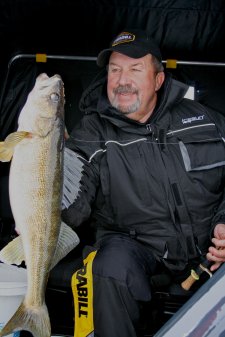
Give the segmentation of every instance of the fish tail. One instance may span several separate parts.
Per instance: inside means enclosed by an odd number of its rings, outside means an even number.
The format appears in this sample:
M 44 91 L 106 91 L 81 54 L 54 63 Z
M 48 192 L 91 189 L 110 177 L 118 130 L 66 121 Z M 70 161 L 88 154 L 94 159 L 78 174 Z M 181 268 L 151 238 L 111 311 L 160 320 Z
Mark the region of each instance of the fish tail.
M 46 304 L 40 307 L 27 307 L 23 302 L 12 317 L 3 328 L 0 332 L 0 337 L 10 334 L 14 332 L 24 330 L 28 331 L 35 337 L 51 337 L 51 329 L 49 316 Z

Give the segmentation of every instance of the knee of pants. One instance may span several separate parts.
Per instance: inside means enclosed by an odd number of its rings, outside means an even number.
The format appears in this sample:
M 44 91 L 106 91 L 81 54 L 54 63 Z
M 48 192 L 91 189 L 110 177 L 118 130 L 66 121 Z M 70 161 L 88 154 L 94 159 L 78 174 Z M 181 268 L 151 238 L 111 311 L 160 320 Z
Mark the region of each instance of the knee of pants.
M 114 240 L 100 247 L 93 262 L 93 274 L 108 280 L 109 283 L 111 279 L 112 281 L 121 283 L 128 288 L 133 297 L 137 300 L 143 301 L 147 301 L 151 299 L 151 292 L 149 279 L 150 275 L 149 269 L 154 265 L 154 260 L 150 261 L 146 261 L 146 255 L 136 245 L 132 245 L 128 240 Z M 148 262 L 152 265 L 149 268 Z

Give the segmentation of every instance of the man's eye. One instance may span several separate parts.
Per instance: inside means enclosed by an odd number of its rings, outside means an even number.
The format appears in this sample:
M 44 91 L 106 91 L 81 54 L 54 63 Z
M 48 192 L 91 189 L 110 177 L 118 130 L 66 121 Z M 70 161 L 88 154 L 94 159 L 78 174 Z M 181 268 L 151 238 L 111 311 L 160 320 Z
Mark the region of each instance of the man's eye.
M 112 68 L 111 71 L 112 73 L 116 73 L 119 72 L 119 68 Z
M 135 72 L 140 72 L 141 70 L 137 68 L 132 68 L 132 71 Z

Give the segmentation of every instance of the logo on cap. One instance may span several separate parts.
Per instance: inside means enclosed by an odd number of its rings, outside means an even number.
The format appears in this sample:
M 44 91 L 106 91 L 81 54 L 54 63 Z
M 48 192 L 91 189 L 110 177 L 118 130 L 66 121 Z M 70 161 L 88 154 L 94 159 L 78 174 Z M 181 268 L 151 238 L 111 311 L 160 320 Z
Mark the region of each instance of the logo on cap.
M 131 42 L 135 40 L 135 35 L 131 33 L 127 32 L 124 32 L 120 33 L 114 41 L 113 40 L 112 47 L 113 47 L 119 44 Z

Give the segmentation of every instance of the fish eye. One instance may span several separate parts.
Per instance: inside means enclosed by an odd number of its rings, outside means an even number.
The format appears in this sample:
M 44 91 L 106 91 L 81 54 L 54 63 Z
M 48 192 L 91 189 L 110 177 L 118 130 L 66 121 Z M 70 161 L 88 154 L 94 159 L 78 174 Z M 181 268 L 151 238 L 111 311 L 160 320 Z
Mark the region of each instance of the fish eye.
M 51 100 L 54 102 L 58 102 L 59 100 L 59 94 L 57 93 L 52 93 L 50 96 Z

